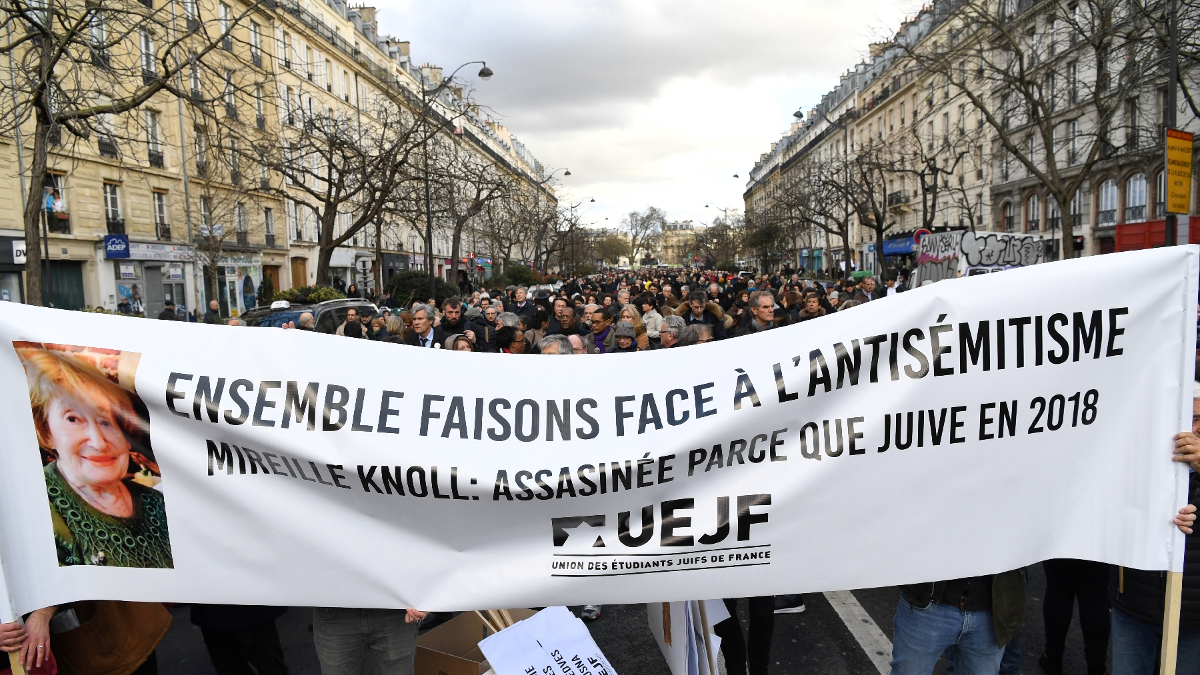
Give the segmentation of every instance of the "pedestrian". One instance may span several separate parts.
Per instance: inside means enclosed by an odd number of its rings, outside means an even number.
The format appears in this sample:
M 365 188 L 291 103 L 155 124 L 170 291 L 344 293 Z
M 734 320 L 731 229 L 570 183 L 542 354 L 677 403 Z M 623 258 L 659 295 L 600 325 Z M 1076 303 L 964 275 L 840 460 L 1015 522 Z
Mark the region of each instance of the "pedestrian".
M 176 312 L 174 303 L 168 300 L 164 305 L 164 309 L 158 314 L 157 319 L 162 320 L 174 321 L 178 320 L 178 316 Z
M 350 307 L 347 311 L 344 322 L 335 329 L 335 335 L 345 335 L 346 327 L 350 324 L 358 324 L 358 313 L 356 308 Z
M 212 299 L 208 305 L 208 309 L 203 318 L 203 322 L 207 324 L 222 324 L 223 322 L 221 318 L 219 304 L 218 300 Z
M 513 302 L 508 305 L 508 311 L 515 314 L 532 317 L 536 310 L 535 303 L 527 301 L 527 288 L 524 286 L 518 286 L 513 292 Z
M 190 622 L 200 628 L 203 641 L 217 675 L 242 675 L 250 672 L 251 666 L 258 675 L 288 675 L 288 670 L 275 621 L 287 611 L 286 607 L 193 604 L 190 609 Z
M 641 351 L 636 342 L 637 335 L 633 323 L 623 320 L 617 323 L 612 331 L 616 339 L 616 344 L 610 353 L 628 353 Z
M 474 346 L 478 329 L 474 322 L 463 315 L 463 303 L 459 297 L 452 297 L 444 300 L 442 304 L 442 315 L 438 327 L 446 334 L 462 334 Z
M 620 311 L 620 321 L 632 324 L 636 334 L 636 342 L 639 352 L 649 348 L 649 339 L 640 313 L 633 304 L 627 304 L 622 307 Z
M 1112 675 L 1152 675 L 1158 671 L 1165 607 L 1166 573 L 1114 566 L 1110 573 L 1108 595 L 1111 605 Z M 1176 434 L 1173 461 L 1189 464 L 1189 502 L 1176 516 L 1174 522 L 1185 535 L 1180 615 L 1176 673 L 1185 674 L 1200 673 L 1200 537 L 1194 533 L 1197 506 L 1200 502 L 1200 384 L 1194 382 L 1193 417 L 1192 431 Z
M 688 295 L 688 302 L 677 309 L 676 314 L 682 317 L 687 325 L 702 323 L 709 325 L 716 340 L 720 340 L 726 337 L 724 312 L 718 303 L 709 301 L 704 291 L 694 291 Z
M 641 307 L 643 324 L 645 328 L 647 336 L 651 343 L 658 343 L 659 339 L 659 328 L 663 320 L 663 316 L 658 311 L 658 302 L 653 293 L 646 292 L 641 295 L 638 301 Z
M 737 615 L 738 598 L 725 598 L 724 602 L 730 614 L 729 618 L 716 624 L 713 629 L 717 636 L 721 638 L 720 648 L 725 657 L 727 675 L 767 675 L 770 663 L 770 653 L 774 627 L 774 596 L 747 597 L 749 616 L 749 638 L 748 643 Z
M 413 675 L 416 650 L 416 639 L 420 623 L 428 614 L 411 608 L 400 610 L 364 608 L 342 608 L 314 607 L 312 628 L 316 650 L 321 666 L 322 675 L 356 675 L 362 672 L 368 658 L 372 661 L 374 675 Z
M 612 318 L 607 308 L 597 307 L 591 313 L 591 326 L 592 334 L 591 339 L 598 353 L 605 354 L 613 351 L 616 347 L 616 339 L 611 326 Z
M 417 304 L 412 311 L 412 326 L 414 333 L 405 340 L 405 344 L 426 348 L 441 349 L 448 336 L 441 328 L 434 326 L 435 314 L 433 307 L 427 304 Z
M 812 293 L 805 299 L 803 308 L 798 314 L 798 318 L 801 322 L 821 317 L 826 315 L 826 310 L 820 306 L 819 298 L 816 293 Z
M 518 328 L 508 326 L 504 326 L 496 332 L 496 343 L 501 353 L 506 354 L 523 354 L 525 345 L 523 332 Z
M 854 294 L 853 299 L 860 304 L 864 303 L 884 297 L 883 292 L 876 289 L 876 284 L 873 276 L 868 276 L 863 278 L 860 289 Z
M 739 328 L 736 335 L 743 336 L 775 328 L 774 315 L 774 298 L 770 291 L 755 291 L 749 295 L 749 310 L 747 314 L 747 318 Z
M 563 335 L 548 335 L 541 340 L 537 345 L 539 353 L 543 355 L 570 355 L 576 353 L 567 337 Z

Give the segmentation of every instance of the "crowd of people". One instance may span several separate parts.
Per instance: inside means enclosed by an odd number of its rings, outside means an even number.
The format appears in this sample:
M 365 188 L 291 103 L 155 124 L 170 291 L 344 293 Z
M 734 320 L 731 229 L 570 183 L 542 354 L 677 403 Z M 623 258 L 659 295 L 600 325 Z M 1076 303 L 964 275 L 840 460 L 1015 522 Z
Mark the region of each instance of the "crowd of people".
M 335 334 L 425 348 L 509 354 L 575 355 L 624 353 L 671 349 L 734 338 L 812 320 L 903 292 L 904 278 L 889 278 L 880 286 L 872 276 L 826 283 L 803 278 L 788 270 L 766 275 L 654 270 L 601 275 L 532 290 L 516 285 L 432 301 L 394 307 L 390 297 L 378 298 L 379 312 L 369 316 L 350 308 Z M 1021 672 L 1020 630 L 1026 608 L 1026 570 L 1020 569 L 997 574 L 903 586 L 895 616 L 891 668 L 892 675 L 929 675 L 944 656 L 948 672 L 970 675 L 1013 675 Z M 1061 675 L 1068 629 L 1078 600 L 1088 675 L 1105 675 L 1111 641 L 1112 675 L 1150 675 L 1157 670 L 1164 610 L 1166 575 L 1078 560 L 1043 561 L 1047 585 L 1043 605 L 1046 646 L 1038 661 L 1046 675 Z M 316 608 L 313 613 L 314 640 L 323 675 L 358 673 L 369 658 L 379 675 L 412 674 L 418 626 L 432 618 L 415 609 Z M 282 675 L 287 672 L 274 622 L 283 608 L 196 605 L 191 609 L 218 674 Z M 1196 384 L 1192 432 L 1177 435 L 1174 460 L 1190 465 L 1190 504 L 1174 516 L 1174 524 L 1187 535 L 1177 673 L 1200 674 L 1200 537 L 1192 536 L 1200 486 L 1200 383 Z M 775 614 L 805 611 L 802 595 L 748 598 L 749 628 L 748 640 L 737 618 L 738 598 L 725 599 L 732 617 L 716 626 L 729 675 L 765 675 L 769 668 Z M 47 608 L 28 615 L 23 623 L 0 625 L 0 649 L 19 652 L 27 668 L 40 668 L 55 645 L 52 626 L 66 608 Z M 156 672 L 152 644 L 134 672 L 143 675 Z M 306 311 L 284 328 L 315 330 L 314 316 Z M 593 621 L 601 616 L 601 605 L 587 605 L 581 615 Z M 221 322 L 214 305 L 205 321 Z

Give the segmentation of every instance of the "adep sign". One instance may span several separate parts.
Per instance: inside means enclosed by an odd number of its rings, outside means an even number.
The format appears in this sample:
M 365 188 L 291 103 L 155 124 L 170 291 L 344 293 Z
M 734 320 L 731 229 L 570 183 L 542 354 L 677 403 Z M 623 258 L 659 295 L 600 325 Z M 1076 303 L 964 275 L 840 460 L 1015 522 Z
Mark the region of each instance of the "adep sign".
M 105 251 L 105 259 L 128 259 L 130 255 L 129 241 L 127 235 L 107 235 L 104 237 Z

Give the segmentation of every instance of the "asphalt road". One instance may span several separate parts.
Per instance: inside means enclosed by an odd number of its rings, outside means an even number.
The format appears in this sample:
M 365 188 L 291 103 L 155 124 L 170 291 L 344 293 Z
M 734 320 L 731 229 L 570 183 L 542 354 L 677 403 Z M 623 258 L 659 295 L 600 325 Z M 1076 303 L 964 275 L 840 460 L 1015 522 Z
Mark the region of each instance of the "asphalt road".
M 801 614 L 777 615 L 772 650 L 772 672 L 781 675 L 873 675 L 880 672 L 862 645 L 824 594 L 805 595 L 807 611 Z M 648 629 L 645 605 L 605 605 L 600 619 L 589 624 L 594 639 L 620 675 L 669 675 L 669 670 Z M 210 675 L 214 674 L 197 627 L 190 625 L 186 606 L 173 607 L 174 623 L 158 650 L 159 668 L 162 675 Z M 312 641 L 310 609 L 294 607 L 277 622 L 291 675 L 319 675 L 320 671 Z M 1043 652 L 1044 640 L 1041 598 L 1046 584 L 1040 564 L 1029 568 L 1027 609 L 1021 635 L 1023 674 L 1042 675 L 1036 659 Z M 853 590 L 853 597 L 889 641 L 892 635 L 892 620 L 900 592 L 895 588 Z M 1077 617 L 1069 635 L 1064 665 L 1067 675 L 1082 675 L 1086 672 Z M 739 604 L 739 613 L 746 627 L 745 602 Z M 936 673 L 944 673 L 940 665 Z

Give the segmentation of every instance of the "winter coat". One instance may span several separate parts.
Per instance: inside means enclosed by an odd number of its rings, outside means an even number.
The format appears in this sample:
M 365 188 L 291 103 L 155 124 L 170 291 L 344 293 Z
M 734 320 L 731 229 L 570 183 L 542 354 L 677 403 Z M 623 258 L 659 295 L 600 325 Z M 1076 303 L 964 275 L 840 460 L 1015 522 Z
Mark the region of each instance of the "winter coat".
M 1113 566 L 1110 578 L 1109 597 L 1112 606 L 1156 626 L 1162 626 L 1166 585 L 1166 573 L 1161 571 L 1144 571 L 1126 567 L 1122 568 Z M 1200 534 L 1185 535 L 1185 543 L 1180 621 L 1181 626 L 1194 627 L 1200 626 Z M 1200 506 L 1200 473 L 1191 472 L 1189 486 L 1189 503 Z
M 813 314 L 809 313 L 806 309 L 799 310 L 798 317 L 801 322 L 820 317 L 825 316 L 827 312 L 824 308 L 818 307 L 817 313 Z
M 663 317 L 656 309 L 652 309 L 641 316 L 647 334 L 650 338 L 655 339 L 659 337 L 659 330 L 663 321 Z
M 719 304 L 709 301 L 705 306 L 704 313 L 700 319 L 694 318 L 689 303 L 682 303 L 675 309 L 675 314 L 684 319 L 686 325 L 690 325 L 702 323 L 711 326 L 714 341 L 724 339 L 728 336 L 726 329 L 725 315 Z

